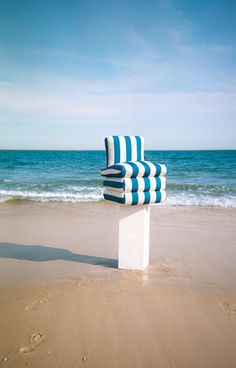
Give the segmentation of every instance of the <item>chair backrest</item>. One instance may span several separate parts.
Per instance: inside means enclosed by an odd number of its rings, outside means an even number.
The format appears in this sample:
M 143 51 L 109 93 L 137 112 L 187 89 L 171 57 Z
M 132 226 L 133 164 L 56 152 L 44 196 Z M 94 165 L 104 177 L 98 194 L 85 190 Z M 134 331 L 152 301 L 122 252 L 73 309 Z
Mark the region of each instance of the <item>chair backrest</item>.
M 140 136 L 109 136 L 105 138 L 105 144 L 107 159 L 107 167 L 117 163 L 131 161 L 144 161 L 144 138 Z

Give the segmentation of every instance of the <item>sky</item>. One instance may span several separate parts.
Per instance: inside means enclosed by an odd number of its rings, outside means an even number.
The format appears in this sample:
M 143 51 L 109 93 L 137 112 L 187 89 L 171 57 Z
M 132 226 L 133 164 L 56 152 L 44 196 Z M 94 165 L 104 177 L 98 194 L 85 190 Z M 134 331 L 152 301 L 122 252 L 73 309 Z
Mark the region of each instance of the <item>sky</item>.
M 95 0 L 0 0 L 0 149 L 103 149 L 105 135 L 144 135 L 146 149 L 236 149 L 236 0 L 121 0 L 117 1 Z

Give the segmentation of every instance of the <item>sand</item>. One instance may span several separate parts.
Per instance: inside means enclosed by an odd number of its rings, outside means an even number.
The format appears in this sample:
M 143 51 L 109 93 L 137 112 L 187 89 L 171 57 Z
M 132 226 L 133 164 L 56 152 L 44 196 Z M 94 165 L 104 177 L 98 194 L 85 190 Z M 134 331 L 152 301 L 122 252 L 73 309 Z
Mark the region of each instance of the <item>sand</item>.
M 236 210 L 230 209 L 152 206 L 151 223 L 150 266 L 145 272 L 117 270 L 117 248 L 116 215 L 118 206 L 101 202 L 80 204 L 38 203 L 0 204 L 0 366 L 7 367 L 186 367 L 236 367 Z

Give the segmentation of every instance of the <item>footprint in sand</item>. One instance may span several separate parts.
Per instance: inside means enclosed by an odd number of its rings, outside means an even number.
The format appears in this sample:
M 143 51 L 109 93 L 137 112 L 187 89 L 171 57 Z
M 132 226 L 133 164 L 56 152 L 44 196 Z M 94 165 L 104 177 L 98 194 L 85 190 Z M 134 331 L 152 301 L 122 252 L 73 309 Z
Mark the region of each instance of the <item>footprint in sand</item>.
M 185 269 L 184 268 L 184 264 L 183 264 L 180 262 L 179 261 L 168 258 L 160 258 L 157 266 L 155 271 L 153 267 L 152 271 L 154 271 L 161 276 L 187 276 L 187 273 Z
M 19 349 L 20 353 L 25 354 L 33 352 L 39 344 L 40 344 L 45 340 L 45 336 L 39 332 L 36 332 L 31 335 L 29 340 L 29 344 L 24 346 Z
M 221 308 L 223 311 L 224 312 L 229 316 L 233 314 L 235 314 L 236 316 L 236 305 L 232 305 L 228 302 L 221 302 L 220 304 Z
M 142 272 L 137 270 L 127 270 L 129 271 L 124 271 L 123 275 L 126 277 L 128 277 L 130 279 L 141 279 L 142 277 Z
M 1 358 L 0 362 L 7 362 L 8 361 L 10 357 L 8 353 L 7 355 Z
M 30 304 L 25 307 L 25 309 L 26 311 L 33 310 L 38 306 L 42 304 L 48 303 L 50 302 L 50 298 L 46 295 L 41 295 L 43 296 L 40 296 Z
M 77 284 L 78 287 L 84 287 L 92 285 L 97 281 L 99 281 L 99 279 L 95 279 L 91 277 L 82 277 Z

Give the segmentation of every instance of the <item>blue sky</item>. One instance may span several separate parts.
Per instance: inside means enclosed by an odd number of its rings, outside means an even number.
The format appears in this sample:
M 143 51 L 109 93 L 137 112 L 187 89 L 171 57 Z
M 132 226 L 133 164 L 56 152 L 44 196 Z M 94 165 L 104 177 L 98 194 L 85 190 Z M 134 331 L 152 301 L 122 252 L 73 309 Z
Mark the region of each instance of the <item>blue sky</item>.
M 220 0 L 182 0 L 128 1 L 57 0 L 25 1 L 1 0 L 0 5 L 0 148 L 27 149 L 102 149 L 105 135 L 141 134 L 145 137 L 146 149 L 236 149 L 236 1 Z

